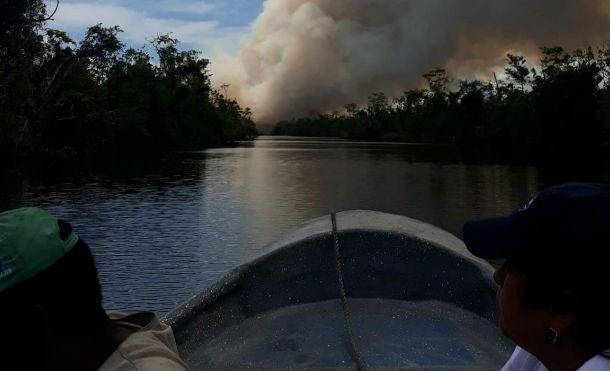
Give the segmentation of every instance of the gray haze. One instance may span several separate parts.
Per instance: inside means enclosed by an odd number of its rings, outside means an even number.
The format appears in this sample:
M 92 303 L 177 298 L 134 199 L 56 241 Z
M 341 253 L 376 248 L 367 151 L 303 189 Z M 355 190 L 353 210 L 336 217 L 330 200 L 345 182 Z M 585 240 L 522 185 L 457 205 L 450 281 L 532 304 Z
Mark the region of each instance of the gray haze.
M 378 91 L 397 94 L 421 84 L 423 74 L 436 67 L 447 68 L 456 77 L 490 76 L 492 71 L 502 65 L 507 52 L 520 53 L 535 59 L 539 46 L 561 45 L 568 49 L 590 45 L 597 46 L 610 39 L 610 0 L 267 0 L 263 11 L 254 23 L 237 57 L 219 63 L 214 70 L 215 82 L 231 83 L 231 95 L 252 108 L 258 124 L 271 124 L 280 119 L 287 119 L 308 114 L 313 110 L 324 112 L 340 109 L 347 103 L 363 103 L 370 93 Z

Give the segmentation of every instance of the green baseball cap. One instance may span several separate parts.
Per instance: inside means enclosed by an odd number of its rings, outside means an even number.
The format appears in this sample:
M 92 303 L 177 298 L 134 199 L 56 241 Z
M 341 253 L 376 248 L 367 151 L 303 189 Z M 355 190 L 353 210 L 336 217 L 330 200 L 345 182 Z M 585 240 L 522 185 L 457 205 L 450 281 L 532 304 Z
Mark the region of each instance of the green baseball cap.
M 73 248 L 78 240 L 78 236 L 71 232 L 62 239 L 59 226 L 58 219 L 41 209 L 37 208 L 23 208 L 0 213 L 0 293 L 16 285 L 33 277 L 51 266 Z

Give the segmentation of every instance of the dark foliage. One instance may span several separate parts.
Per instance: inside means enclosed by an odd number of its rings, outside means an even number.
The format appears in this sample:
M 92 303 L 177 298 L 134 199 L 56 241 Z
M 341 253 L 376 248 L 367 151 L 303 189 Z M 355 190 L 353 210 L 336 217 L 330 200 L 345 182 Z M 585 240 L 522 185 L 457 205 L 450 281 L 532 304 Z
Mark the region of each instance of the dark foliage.
M 83 40 L 77 43 L 64 32 L 44 27 L 48 16 L 42 0 L 19 1 L 0 0 L 2 11 L 0 22 L 0 153 L 51 152 L 73 153 L 115 151 L 136 151 L 142 149 L 165 149 L 215 146 L 253 137 L 256 133 L 249 109 L 243 109 L 233 100 L 227 98 L 211 87 L 208 69 L 210 63 L 195 51 L 178 51 L 178 41 L 167 35 L 158 35 L 148 45 L 157 55 L 153 57 L 145 50 L 127 49 L 118 37 L 122 30 L 118 27 L 105 27 L 100 24 L 90 27 Z
M 367 107 L 360 108 L 353 104 L 347 105 L 344 113 L 324 114 L 277 123 L 274 131 L 276 135 L 328 136 L 372 140 L 388 140 L 452 145 L 461 149 L 466 158 L 493 162 L 500 161 L 571 167 L 608 165 L 610 138 L 610 46 L 595 51 L 591 48 L 577 50 L 569 53 L 558 47 L 542 48 L 542 58 L 537 68 L 528 69 L 523 56 L 507 55 L 506 79 L 489 81 L 460 81 L 453 83 L 444 70 L 436 69 L 425 75 L 428 85 L 425 89 L 409 90 L 400 97 L 391 100 L 381 93 L 372 94 Z

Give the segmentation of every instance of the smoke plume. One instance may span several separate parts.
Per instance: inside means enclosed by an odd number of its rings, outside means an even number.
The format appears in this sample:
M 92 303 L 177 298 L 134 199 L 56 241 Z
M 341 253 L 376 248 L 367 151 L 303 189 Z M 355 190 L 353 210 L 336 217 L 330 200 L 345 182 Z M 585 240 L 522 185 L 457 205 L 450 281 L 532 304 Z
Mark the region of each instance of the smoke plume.
M 595 47 L 610 40 L 610 1 L 606 0 L 267 0 L 244 43 L 238 56 L 217 63 L 214 70 L 215 82 L 230 84 L 230 95 L 237 98 L 240 103 L 251 107 L 259 124 L 271 124 L 280 119 L 288 119 L 305 115 L 313 111 L 326 112 L 339 109 L 346 103 L 363 103 L 371 92 L 381 91 L 394 95 L 421 85 L 423 74 L 436 67 L 446 68 L 456 77 L 486 76 L 503 64 L 507 52 L 519 53 L 536 58 L 539 47 L 560 45 L 568 49 L 590 45 Z

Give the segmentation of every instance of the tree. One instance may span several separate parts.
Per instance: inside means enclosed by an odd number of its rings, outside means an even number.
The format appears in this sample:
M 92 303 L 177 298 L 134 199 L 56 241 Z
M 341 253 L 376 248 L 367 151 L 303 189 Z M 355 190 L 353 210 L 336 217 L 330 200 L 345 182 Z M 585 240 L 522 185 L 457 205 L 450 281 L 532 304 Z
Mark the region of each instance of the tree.
M 607 90 L 610 86 L 610 42 L 605 47 L 601 48 L 598 52 L 597 62 L 601 70 L 601 74 L 604 86 Z
M 83 40 L 76 44 L 64 31 L 45 28 L 45 22 L 49 17 L 41 0 L 16 1 L 0 0 L 3 6 L 0 21 L 0 130 L 0 152 L 44 152 L 73 153 L 106 151 L 110 150 L 131 151 L 149 148 L 197 148 L 223 144 L 251 137 L 257 133 L 249 109 L 240 107 L 236 101 L 227 99 L 212 89 L 209 76 L 209 61 L 196 51 L 178 49 L 178 41 L 168 35 L 159 35 L 151 42 L 160 57 L 158 66 L 145 50 L 127 49 L 119 37 L 122 31 L 119 26 L 108 27 L 98 24 L 89 28 Z
M 562 47 L 554 46 L 556 47 L 542 47 L 541 49 L 543 57 L 542 56 L 541 62 L 542 72 L 545 77 L 552 77 L 565 70 L 569 64 L 570 56 L 566 53 Z
M 447 74 L 446 70 L 439 68 L 437 68 L 423 75 L 427 82 L 430 90 L 433 94 L 444 93 L 447 89 L 450 82 L 451 81 Z
M 370 116 L 382 115 L 389 112 L 389 108 L 388 99 L 386 95 L 382 92 L 378 92 L 372 94 L 368 99 L 369 105 L 368 103 L 367 111 Z
M 39 80 L 38 72 L 41 63 L 44 59 L 44 41 L 41 34 L 44 23 L 47 18 L 45 4 L 40 0 L 23 1 L 1 0 L 0 31 L 0 152 L 5 151 L 9 148 L 13 151 L 29 140 L 32 132 L 33 120 L 32 113 L 36 111 L 39 99 L 40 90 L 35 88 Z
M 167 79 L 174 80 L 176 67 L 178 50 L 177 51 L 178 40 L 173 38 L 168 34 L 161 34 L 163 35 L 158 35 L 150 42 L 156 51 L 159 59 L 160 70 Z
M 508 60 L 508 64 L 505 70 L 506 74 L 516 83 L 520 85 L 522 91 L 525 90 L 525 86 L 527 83 L 530 72 L 526 65 L 526 59 L 522 56 L 516 56 L 509 53 L 507 56 Z
M 359 111 L 358 106 L 354 103 L 350 103 L 346 105 L 345 104 L 345 109 L 347 116 L 347 117 L 352 118 L 356 117 Z
M 494 81 L 459 81 L 455 90 L 445 70 L 436 69 L 424 75 L 428 84 L 427 88 L 410 90 L 388 103 L 388 99 L 382 92 L 369 96 L 369 103 L 365 110 L 358 110 L 355 104 L 347 105 L 345 113 L 338 115 L 322 115 L 280 123 L 282 134 L 327 135 L 330 128 L 347 138 L 375 140 L 403 140 L 457 146 L 468 159 L 498 162 L 510 161 L 574 169 L 600 166 L 602 154 L 610 155 L 610 49 L 607 45 L 596 52 L 592 48 L 578 49 L 570 53 L 559 47 L 542 48 L 542 58 L 537 69 L 528 70 L 524 57 L 508 54 L 505 68 L 507 79 Z
M 116 65 L 125 46 L 118 38 L 118 34 L 124 31 L 119 26 L 103 27 L 102 24 L 97 24 L 88 29 L 84 39 L 81 42 L 77 53 L 79 58 L 85 62 L 96 80 L 100 83 L 106 80 L 112 67 Z

